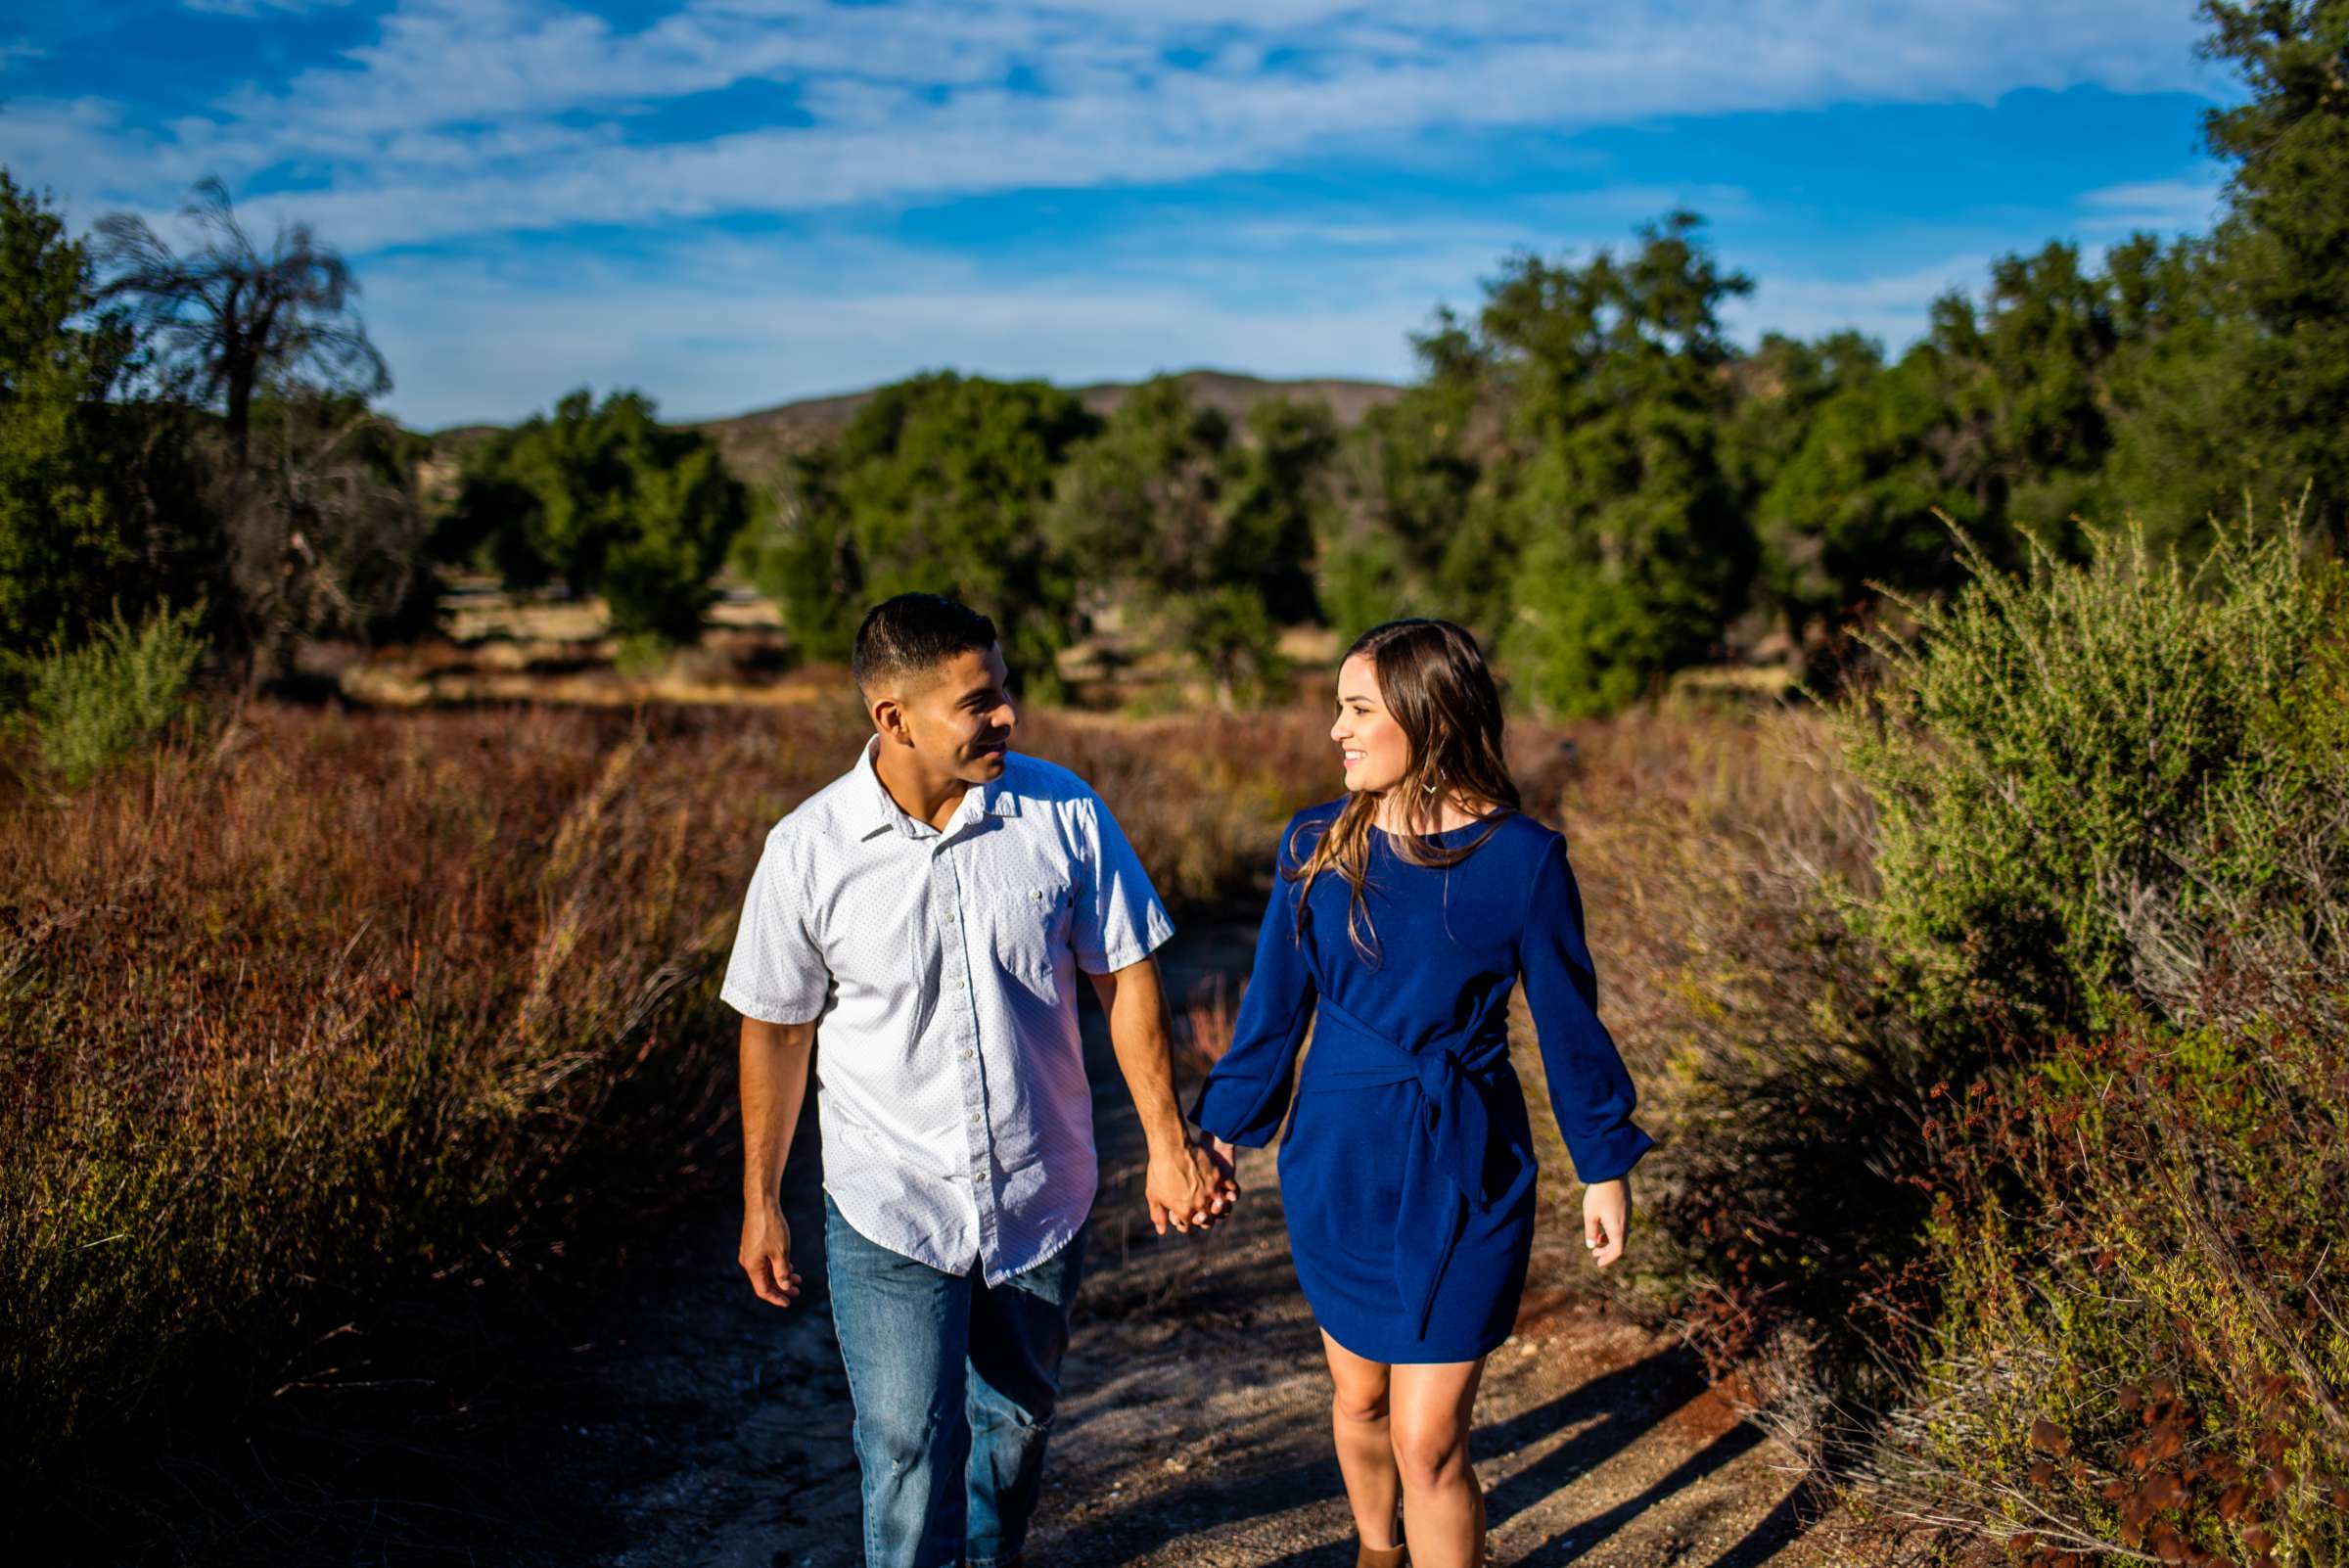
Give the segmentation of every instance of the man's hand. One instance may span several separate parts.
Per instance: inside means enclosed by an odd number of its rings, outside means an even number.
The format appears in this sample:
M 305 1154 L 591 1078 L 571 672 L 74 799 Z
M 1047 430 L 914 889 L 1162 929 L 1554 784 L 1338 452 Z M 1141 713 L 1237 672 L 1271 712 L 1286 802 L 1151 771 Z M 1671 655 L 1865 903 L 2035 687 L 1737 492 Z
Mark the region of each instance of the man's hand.
M 746 1206 L 738 1259 L 759 1298 L 778 1307 L 791 1307 L 801 1290 L 801 1277 L 790 1266 L 790 1229 L 778 1206 L 772 1203 Z
M 1631 1201 L 1628 1177 L 1619 1177 L 1587 1185 L 1583 1203 L 1586 1232 L 1586 1245 L 1594 1264 L 1602 1270 L 1622 1257 L 1630 1221 Z
M 1154 1229 L 1163 1236 L 1170 1224 L 1178 1231 L 1210 1229 L 1236 1206 L 1238 1188 L 1227 1154 L 1220 1158 L 1215 1149 L 1186 1143 L 1181 1148 L 1153 1151 L 1146 1174 L 1145 1194 Z
M 799 1293 L 800 1277 L 789 1267 L 790 1230 L 779 1210 L 778 1191 L 804 1099 L 814 1037 L 813 1024 L 781 1025 L 744 1017 L 739 1038 L 740 1093 L 744 1138 L 744 1219 L 738 1260 L 760 1298 L 779 1307 L 788 1307 Z
M 1190 1143 L 1174 1090 L 1171 1032 L 1156 960 L 1145 957 L 1122 969 L 1091 978 L 1109 1024 L 1112 1045 L 1136 1106 L 1149 1153 L 1145 1178 L 1146 1203 L 1154 1228 L 1162 1236 L 1170 1224 L 1178 1231 L 1209 1228 L 1235 1205 L 1238 1191 L 1228 1159 Z

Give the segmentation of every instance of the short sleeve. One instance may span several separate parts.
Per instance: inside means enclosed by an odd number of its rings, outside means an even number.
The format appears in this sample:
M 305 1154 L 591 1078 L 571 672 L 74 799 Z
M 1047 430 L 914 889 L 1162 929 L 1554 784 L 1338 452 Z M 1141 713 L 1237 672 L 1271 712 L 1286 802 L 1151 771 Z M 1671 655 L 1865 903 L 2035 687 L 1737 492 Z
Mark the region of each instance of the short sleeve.
M 1094 796 L 1081 807 L 1091 825 L 1089 852 L 1082 859 L 1070 941 L 1080 968 L 1089 974 L 1107 974 L 1142 960 L 1173 936 L 1174 927 L 1133 849 L 1108 807 Z
M 774 1024 L 797 1024 L 814 1021 L 823 1011 L 830 992 L 831 976 L 820 946 L 807 928 L 815 906 L 806 860 L 783 832 L 770 833 L 747 891 L 719 998 L 747 1017 Z
M 1632 1119 L 1636 1097 L 1630 1075 L 1596 1011 L 1596 982 L 1586 938 L 1583 904 L 1562 838 L 1551 837 L 1532 886 L 1519 948 L 1526 996 L 1535 1024 L 1552 1109 L 1579 1179 L 1589 1183 L 1624 1176 L 1654 1142 Z

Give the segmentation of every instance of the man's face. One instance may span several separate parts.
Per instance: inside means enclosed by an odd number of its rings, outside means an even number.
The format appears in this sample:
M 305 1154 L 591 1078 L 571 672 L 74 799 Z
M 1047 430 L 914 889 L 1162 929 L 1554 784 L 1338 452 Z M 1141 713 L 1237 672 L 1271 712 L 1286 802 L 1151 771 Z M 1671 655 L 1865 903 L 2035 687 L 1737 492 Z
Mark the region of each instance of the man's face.
M 902 721 L 916 756 L 931 775 L 979 785 L 995 779 L 1003 772 L 1005 754 L 1018 715 L 1006 691 L 1007 669 L 998 647 L 991 645 L 984 652 L 963 652 L 918 678 L 898 699 Z

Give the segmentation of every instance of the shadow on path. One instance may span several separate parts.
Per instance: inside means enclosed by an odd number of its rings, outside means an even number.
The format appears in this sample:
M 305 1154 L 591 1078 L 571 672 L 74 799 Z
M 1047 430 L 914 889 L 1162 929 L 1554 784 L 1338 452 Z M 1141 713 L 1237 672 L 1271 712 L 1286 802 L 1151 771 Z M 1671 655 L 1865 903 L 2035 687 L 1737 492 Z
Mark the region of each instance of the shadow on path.
M 1250 1463 L 1252 1455 L 1235 1452 L 1197 1481 L 1124 1509 L 1088 1518 L 1056 1543 L 1055 1554 L 1072 1563 L 1109 1563 L 1141 1556 L 1185 1535 L 1221 1530 L 1296 1509 L 1303 1503 L 1323 1499 L 1343 1511 L 1342 1481 L 1324 1425 L 1313 1422 L 1256 1457 L 1280 1463 Z M 1672 1409 L 1706 1388 L 1693 1355 L 1677 1348 L 1595 1377 L 1529 1411 L 1477 1431 L 1473 1449 L 1486 1453 L 1516 1452 L 1589 1420 L 1597 1422 L 1541 1460 L 1490 1490 L 1488 1497 L 1495 1524 L 1541 1499 L 1633 1445 Z M 1353 1548 L 1351 1539 L 1333 1545 L 1314 1545 L 1272 1560 L 1267 1568 L 1348 1568 Z
M 1808 1482 L 1798 1484 L 1761 1520 L 1745 1536 L 1715 1561 L 1711 1568 L 1759 1568 L 1780 1551 L 1793 1545 L 1816 1519 L 1819 1508 Z
M 1749 1423 L 1739 1423 L 1637 1494 L 1551 1539 L 1520 1559 L 1525 1568 L 1549 1568 L 1582 1561 L 1590 1549 L 1634 1519 L 1764 1441 L 1764 1435 Z

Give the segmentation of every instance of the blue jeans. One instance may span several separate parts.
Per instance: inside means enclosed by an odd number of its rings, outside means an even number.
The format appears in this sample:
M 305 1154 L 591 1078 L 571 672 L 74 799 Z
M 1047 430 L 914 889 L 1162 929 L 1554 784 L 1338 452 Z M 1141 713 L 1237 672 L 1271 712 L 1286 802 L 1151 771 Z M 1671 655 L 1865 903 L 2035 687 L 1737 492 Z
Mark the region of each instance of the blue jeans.
M 1083 1229 L 1055 1255 L 993 1287 L 984 1284 L 982 1267 L 959 1277 L 903 1257 L 864 1238 L 825 1195 L 828 1280 L 833 1318 L 854 1407 L 854 1445 L 861 1469 L 865 1563 L 872 1568 L 999 1568 L 1019 1557 L 1036 1500 L 1084 1245 Z

